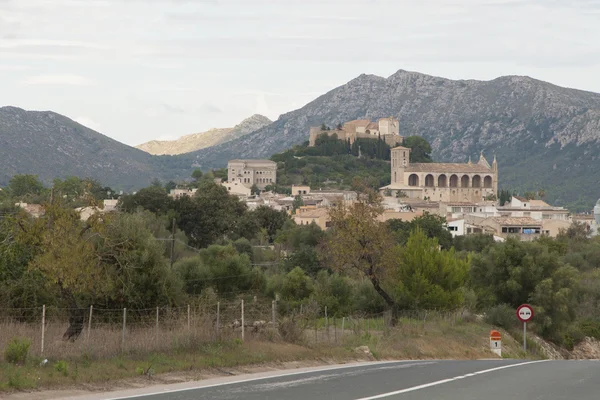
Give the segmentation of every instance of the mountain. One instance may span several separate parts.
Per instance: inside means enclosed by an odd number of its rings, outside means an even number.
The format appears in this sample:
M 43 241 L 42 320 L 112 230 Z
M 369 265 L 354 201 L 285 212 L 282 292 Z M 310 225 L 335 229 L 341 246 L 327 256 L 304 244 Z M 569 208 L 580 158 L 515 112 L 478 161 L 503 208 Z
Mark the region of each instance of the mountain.
M 115 188 L 125 190 L 147 186 L 153 178 L 172 179 L 189 176 L 189 164 L 178 164 L 179 160 L 172 160 L 167 157 L 154 157 L 142 151 L 121 143 L 94 131 L 62 115 L 47 111 L 27 111 L 14 107 L 0 107 L 0 186 L 6 185 L 14 174 L 36 174 L 46 183 L 50 183 L 55 177 L 63 178 L 67 176 L 91 177 Z
M 191 152 L 201 149 L 230 141 L 239 138 L 257 130 L 272 123 L 272 121 L 266 117 L 258 114 L 256 114 L 244 120 L 239 124 L 232 128 L 217 128 L 211 129 L 205 132 L 192 134 L 184 136 L 176 140 L 168 141 L 158 141 L 156 140 L 141 144 L 135 147 L 150 154 L 159 155 L 173 155 Z
M 548 200 L 558 205 L 569 205 L 579 210 L 591 206 L 600 195 L 600 165 L 598 158 L 600 147 L 600 94 L 565 88 L 527 77 L 507 76 L 488 81 L 464 80 L 452 80 L 401 70 L 387 78 L 364 74 L 341 86 L 319 97 L 302 108 L 285 114 L 273 123 L 238 139 L 185 155 L 204 168 L 225 166 L 228 159 L 268 157 L 289 147 L 308 140 L 309 128 L 324 123 L 331 126 L 351 120 L 394 116 L 400 120 L 400 133 L 405 136 L 418 135 L 425 137 L 432 145 L 434 159 L 441 162 L 465 162 L 469 156 L 476 158 L 482 150 L 488 156 L 496 154 L 499 162 L 501 187 L 520 191 L 544 189 Z

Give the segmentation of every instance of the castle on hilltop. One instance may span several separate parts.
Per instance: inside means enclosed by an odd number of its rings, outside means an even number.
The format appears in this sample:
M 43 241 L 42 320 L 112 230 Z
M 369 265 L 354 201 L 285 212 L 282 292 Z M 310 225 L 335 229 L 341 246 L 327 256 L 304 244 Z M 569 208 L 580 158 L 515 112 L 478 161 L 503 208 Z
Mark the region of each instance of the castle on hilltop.
M 411 149 L 401 146 L 391 149 L 391 184 L 382 188 L 382 191 L 390 192 L 394 196 L 404 196 L 410 198 L 418 198 L 441 202 L 479 202 L 486 198 L 498 196 L 498 166 L 495 156 L 491 166 L 481 153 L 478 163 L 472 163 L 470 158 L 467 163 L 409 163 Z
M 335 129 L 321 129 L 324 127 L 311 127 L 309 137 L 309 147 L 315 147 L 317 137 L 323 134 L 330 136 L 337 135 L 338 139 L 346 141 L 347 140 L 352 144 L 357 138 L 372 139 L 377 139 L 380 137 L 390 146 L 395 146 L 403 143 L 403 138 L 399 133 L 399 121 L 392 117 L 379 119 L 376 123 L 366 119 L 350 121 Z

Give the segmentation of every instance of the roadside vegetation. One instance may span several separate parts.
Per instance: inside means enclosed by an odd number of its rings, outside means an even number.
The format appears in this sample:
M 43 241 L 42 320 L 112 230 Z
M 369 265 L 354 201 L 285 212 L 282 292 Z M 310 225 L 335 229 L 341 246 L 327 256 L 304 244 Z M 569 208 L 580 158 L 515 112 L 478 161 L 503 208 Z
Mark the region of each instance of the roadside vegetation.
M 354 179 L 353 188 L 360 193 L 357 204 L 338 204 L 331 210 L 332 228 L 326 232 L 314 225 L 297 226 L 286 213 L 262 206 L 252 210 L 213 181 L 218 171 L 203 174 L 197 171 L 191 184 L 199 189 L 193 197 L 169 198 L 166 186 L 156 181 L 152 186 L 120 198 L 118 212 L 97 214 L 83 222 L 74 208 L 86 205 L 99 207 L 115 193 L 92 180 L 73 178 L 56 181 L 52 189 L 44 188 L 35 176 L 17 175 L 0 193 L 0 342 L 0 385 L 1 389 L 41 387 L 52 382 L 88 382 L 170 371 L 316 358 L 356 359 L 355 347 L 368 345 L 373 357 L 473 357 L 487 354 L 489 328 L 498 327 L 518 338 L 520 328 L 514 310 L 522 303 L 531 303 L 537 313 L 528 330 L 565 349 L 571 349 L 587 336 L 600 338 L 600 237 L 589 238 L 583 226 L 575 224 L 554 239 L 545 237 L 533 242 L 495 242 L 491 236 L 475 235 L 453 239 L 444 227 L 445 219 L 427 214 L 410 222 L 395 220 L 381 223 L 375 218 L 382 212 L 381 199 L 368 180 Z M 178 329 L 176 325 L 155 327 L 139 315 L 129 315 L 128 324 L 140 324 L 127 349 L 119 349 L 121 310 L 179 310 L 184 316 L 188 306 L 195 312 L 218 303 L 239 305 L 241 301 L 266 305 L 261 317 L 270 322 L 271 304 L 277 304 L 277 329 L 270 328 L 241 342 L 238 331 L 227 337 L 215 338 L 213 313 L 205 323 L 191 325 L 209 327 L 208 331 Z M 98 310 L 97 319 L 107 327 L 105 338 L 94 339 L 107 344 L 85 352 L 89 306 Z M 56 311 L 56 319 L 48 319 L 48 364 L 40 355 L 38 338 L 41 306 Z M 343 318 L 363 321 L 350 335 L 331 340 Z M 45 213 L 36 218 L 14 204 L 21 202 L 44 204 Z M 431 343 L 443 337 L 448 340 L 446 350 L 435 350 Z M 329 341 L 310 340 L 316 324 L 318 338 L 326 328 Z M 116 310 L 116 317 L 103 319 L 101 310 Z M 423 319 L 420 313 L 448 316 L 443 318 Z M 517 345 L 506 354 L 522 356 Z M 223 327 L 235 318 L 223 319 Z M 156 328 L 164 340 L 156 340 Z

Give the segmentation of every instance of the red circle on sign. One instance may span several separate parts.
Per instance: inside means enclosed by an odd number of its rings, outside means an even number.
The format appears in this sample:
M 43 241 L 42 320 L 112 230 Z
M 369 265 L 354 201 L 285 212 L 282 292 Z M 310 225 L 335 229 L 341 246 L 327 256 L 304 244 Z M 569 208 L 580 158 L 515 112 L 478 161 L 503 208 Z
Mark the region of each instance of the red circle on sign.
M 524 304 L 518 307 L 516 312 L 518 319 L 522 322 L 526 322 L 530 321 L 533 317 L 534 315 L 534 311 L 532 306 L 527 304 Z
M 490 333 L 490 339 L 494 341 L 501 341 L 501 334 L 499 331 L 493 330 Z

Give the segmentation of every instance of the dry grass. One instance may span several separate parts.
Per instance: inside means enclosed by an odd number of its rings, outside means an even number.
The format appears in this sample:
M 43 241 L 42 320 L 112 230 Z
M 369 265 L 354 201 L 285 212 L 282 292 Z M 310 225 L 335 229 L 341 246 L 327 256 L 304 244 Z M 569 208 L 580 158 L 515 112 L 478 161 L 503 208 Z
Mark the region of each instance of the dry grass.
M 355 353 L 355 347 L 368 346 L 375 359 L 440 359 L 444 358 L 465 359 L 495 357 L 489 350 L 489 333 L 492 327 L 480 322 L 475 322 L 455 316 L 430 315 L 425 318 L 402 318 L 398 326 L 390 330 L 381 318 L 370 320 L 345 320 L 343 336 L 340 319 L 323 324 L 317 323 L 317 332 L 315 336 L 314 320 L 280 320 L 280 333 L 267 326 L 260 330 L 246 329 L 244 343 L 240 339 L 242 330 L 223 325 L 218 338 L 214 324 L 210 319 L 193 318 L 188 325 L 187 317 L 161 322 L 157 331 L 155 324 L 136 322 L 129 323 L 123 347 L 121 326 L 113 324 L 95 324 L 89 335 L 86 329 L 76 342 L 63 342 L 62 336 L 67 327 L 67 323 L 51 322 L 46 326 L 44 354 L 40 352 L 41 324 L 26 324 L 8 323 L 0 324 L 0 350 L 4 349 L 8 341 L 15 336 L 26 337 L 32 340 L 30 359 L 25 366 L 14 366 L 0 360 L 0 391 L 72 386 L 108 385 L 127 378 L 154 379 L 159 374 L 177 371 L 202 371 L 256 364 L 275 363 L 304 360 L 329 360 L 342 361 L 366 357 Z M 505 334 L 503 349 L 504 357 L 525 357 L 518 343 Z M 66 369 L 54 366 L 59 360 L 66 361 Z M 40 366 L 43 357 L 50 361 L 44 366 Z M 284 338 L 297 344 L 284 343 Z

